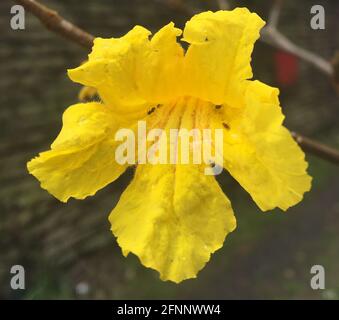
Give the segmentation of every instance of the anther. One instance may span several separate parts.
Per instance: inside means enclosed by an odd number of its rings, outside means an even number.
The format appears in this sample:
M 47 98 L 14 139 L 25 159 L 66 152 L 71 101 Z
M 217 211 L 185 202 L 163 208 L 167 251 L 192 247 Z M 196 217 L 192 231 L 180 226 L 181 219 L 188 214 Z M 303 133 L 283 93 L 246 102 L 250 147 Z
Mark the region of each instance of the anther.
M 157 108 L 153 107 L 147 112 L 148 115 L 152 114 L 155 110 Z
M 230 128 L 228 124 L 224 122 L 222 124 L 225 129 L 230 130 Z

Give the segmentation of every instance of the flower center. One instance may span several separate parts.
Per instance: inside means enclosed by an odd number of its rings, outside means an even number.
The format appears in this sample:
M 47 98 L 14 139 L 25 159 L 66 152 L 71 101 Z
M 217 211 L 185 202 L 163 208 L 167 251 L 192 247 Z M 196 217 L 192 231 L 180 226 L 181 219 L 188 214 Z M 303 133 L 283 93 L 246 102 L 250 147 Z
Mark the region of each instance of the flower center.
M 213 112 L 219 110 L 222 106 L 217 104 L 217 106 L 210 102 L 197 98 L 189 96 L 181 96 L 167 103 L 157 105 L 150 108 L 147 112 L 150 127 L 155 128 L 155 127 L 162 128 L 172 128 L 201 129 L 208 128 L 208 120 Z

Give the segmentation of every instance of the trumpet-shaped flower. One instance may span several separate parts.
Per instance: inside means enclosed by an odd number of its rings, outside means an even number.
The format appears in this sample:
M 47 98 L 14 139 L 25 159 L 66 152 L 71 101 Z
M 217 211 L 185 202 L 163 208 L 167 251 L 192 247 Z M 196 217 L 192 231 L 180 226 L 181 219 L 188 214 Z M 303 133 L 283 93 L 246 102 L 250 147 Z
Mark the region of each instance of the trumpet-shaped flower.
M 196 15 L 186 23 L 181 41 L 189 44 L 186 52 L 177 39 L 183 32 L 170 23 L 151 37 L 151 32 L 138 25 L 121 38 L 102 39 L 96 38 L 87 62 L 68 72 L 70 78 L 74 81 L 96 89 L 102 102 L 80 103 L 69 107 L 64 113 L 62 130 L 48 151 L 42 153 L 28 163 L 28 170 L 41 182 L 40 186 L 65 203 L 70 197 L 81 199 L 94 194 L 100 189 L 118 178 L 129 166 L 116 163 L 115 152 L 120 143 L 114 139 L 116 133 L 121 127 L 136 130 L 136 123 L 140 120 L 146 121 L 149 128 L 160 128 L 166 131 L 175 128 L 221 129 L 223 133 L 223 159 L 221 165 L 236 179 L 263 211 L 278 207 L 285 210 L 301 201 L 304 193 L 310 189 L 311 179 L 306 172 L 307 166 L 303 153 L 286 128 L 282 125 L 284 117 L 279 104 L 278 90 L 252 78 L 251 57 L 254 44 L 264 23 L 260 17 L 244 8 L 238 8 L 232 11 L 204 12 Z M 157 270 L 163 279 L 176 282 L 195 277 L 208 261 L 212 253 L 221 248 L 227 234 L 235 230 L 236 222 L 229 199 L 224 194 L 213 176 L 205 175 L 203 165 L 190 163 L 149 164 L 137 164 L 134 178 L 109 216 L 112 231 L 125 256 L 130 253 L 137 255 L 144 266 Z

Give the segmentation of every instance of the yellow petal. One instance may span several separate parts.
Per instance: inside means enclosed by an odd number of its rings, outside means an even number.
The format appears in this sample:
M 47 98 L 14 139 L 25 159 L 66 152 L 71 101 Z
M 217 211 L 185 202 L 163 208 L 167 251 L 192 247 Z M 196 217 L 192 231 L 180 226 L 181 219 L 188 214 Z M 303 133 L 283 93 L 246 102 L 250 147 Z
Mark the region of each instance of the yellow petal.
M 142 95 L 148 101 L 152 103 L 160 103 L 162 104 L 174 99 L 182 93 L 182 85 L 184 53 L 183 49 L 176 39 L 183 32 L 179 29 L 174 27 L 174 23 L 171 22 L 156 33 L 151 39 L 149 51 L 145 51 L 143 61 L 138 72 L 139 87 Z
M 103 99 L 104 103 L 110 106 L 118 113 L 125 114 L 129 112 L 134 113 L 145 113 L 148 107 L 147 103 L 138 90 L 136 70 L 142 64 L 142 55 L 149 46 L 149 39 L 150 31 L 140 26 L 136 26 L 124 36 L 120 38 L 103 39 L 99 37 L 95 39 L 92 51 L 87 62 L 74 69 L 68 70 L 68 74 L 71 79 L 84 85 L 93 87 L 97 89 L 100 97 Z
M 310 190 L 311 184 L 311 177 L 306 173 L 307 165 L 304 154 L 289 132 L 282 124 L 284 118 L 279 105 L 278 90 L 268 86 L 258 81 L 249 82 L 245 98 L 246 107 L 244 111 L 233 118 L 228 116 L 227 130 L 225 129 L 224 157 L 225 161 L 224 166 L 242 186 L 246 190 L 250 193 L 253 199 L 262 210 L 268 210 L 278 207 L 285 210 L 301 201 L 304 193 Z
M 39 154 L 39 156 L 31 160 L 27 165 L 29 172 L 37 178 L 41 183 L 41 187 L 45 189 L 61 201 L 65 202 L 71 197 L 82 199 L 94 193 L 119 177 L 127 167 L 119 165 L 115 161 L 115 150 L 117 143 L 113 141 L 115 131 L 119 125 L 108 108 L 102 104 L 98 103 L 87 103 L 74 105 L 68 108 L 63 115 L 63 127 L 60 133 L 52 145 L 50 150 Z
M 245 8 L 238 8 L 232 11 L 204 12 L 194 16 L 191 20 L 187 22 L 184 31 L 184 41 L 191 43 L 185 57 L 185 72 L 188 77 L 186 81 L 187 89 L 188 94 L 217 104 L 221 104 L 227 101 L 235 107 L 239 99 L 237 98 L 243 94 L 243 89 L 244 80 L 252 78 L 252 72 L 250 64 L 254 42 L 259 38 L 259 31 L 265 22 L 255 13 L 251 13 Z
M 144 116 L 150 107 L 168 101 L 181 93 L 180 89 L 179 74 L 182 70 L 184 51 L 175 39 L 182 33 L 180 29 L 175 28 L 172 22 L 156 33 L 149 41 L 150 32 L 145 28 L 137 26 L 124 36 L 117 39 L 108 39 L 96 38 L 88 61 L 77 68 L 67 71 L 73 81 L 96 88 L 100 96 L 107 105 L 111 106 L 117 113 L 124 114 L 130 113 L 136 118 Z
M 133 180 L 121 197 L 116 207 L 110 215 L 111 228 L 125 255 L 131 252 L 137 255 L 144 266 L 157 270 L 160 274 L 162 280 L 170 280 L 178 283 L 185 279 L 194 278 L 210 258 L 211 254 L 221 247 L 227 234 L 235 229 L 236 223 L 230 203 L 213 177 L 205 175 L 203 166 L 193 165 L 139 165 Z
M 100 103 L 94 102 L 89 103 L 79 103 L 71 106 L 65 110 L 62 118 L 63 126 L 59 134 L 51 146 L 52 149 L 64 149 L 71 148 L 82 149 L 101 140 L 110 133 L 114 132 L 118 128 L 118 124 L 109 108 Z

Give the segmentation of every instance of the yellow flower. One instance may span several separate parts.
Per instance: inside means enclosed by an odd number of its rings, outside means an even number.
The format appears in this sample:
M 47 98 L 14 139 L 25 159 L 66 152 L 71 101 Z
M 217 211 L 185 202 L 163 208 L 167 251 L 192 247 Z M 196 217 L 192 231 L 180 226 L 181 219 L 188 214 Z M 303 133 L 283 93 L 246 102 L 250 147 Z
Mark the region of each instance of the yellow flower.
M 278 207 L 285 210 L 301 201 L 304 193 L 310 189 L 311 179 L 306 172 L 307 166 L 303 153 L 282 123 L 284 118 L 278 100 L 279 91 L 259 81 L 249 80 L 253 77 L 250 63 L 253 46 L 264 23 L 260 17 L 244 8 L 238 8 L 232 11 L 206 12 L 196 15 L 186 24 L 181 41 L 187 42 L 189 46 L 185 53 L 177 38 L 183 33 L 170 22 L 150 39 L 150 31 L 138 25 L 121 38 L 104 39 L 96 38 L 87 62 L 69 72 L 70 79 L 95 89 L 103 101 L 76 104 L 68 108 L 63 115 L 63 128 L 49 150 L 42 153 L 28 163 L 28 170 L 41 182 L 40 186 L 65 203 L 70 197 L 81 199 L 91 195 L 116 179 L 123 173 L 128 165 L 119 165 L 114 156 L 119 144 L 113 137 L 119 128 L 130 128 L 135 131 L 137 120 L 146 120 L 148 128 L 161 128 L 167 131 L 172 128 L 223 129 L 223 166 L 251 196 L 258 206 L 264 211 Z M 119 202 L 109 217 L 113 232 L 125 255 L 131 252 L 139 257 L 143 265 L 159 271 L 162 280 L 170 280 L 176 282 L 195 277 L 210 258 L 211 254 L 222 247 L 226 235 L 235 229 L 236 223 L 230 202 L 224 194 L 213 176 L 204 174 L 204 166 L 197 164 L 148 164 L 138 164 L 133 180 L 122 195 Z

